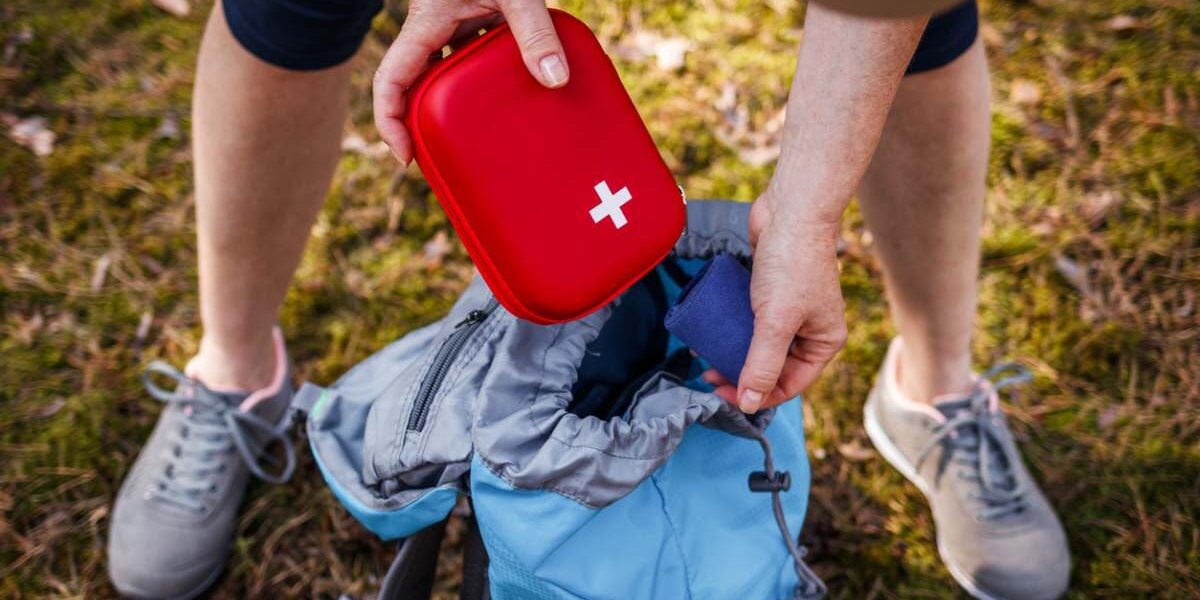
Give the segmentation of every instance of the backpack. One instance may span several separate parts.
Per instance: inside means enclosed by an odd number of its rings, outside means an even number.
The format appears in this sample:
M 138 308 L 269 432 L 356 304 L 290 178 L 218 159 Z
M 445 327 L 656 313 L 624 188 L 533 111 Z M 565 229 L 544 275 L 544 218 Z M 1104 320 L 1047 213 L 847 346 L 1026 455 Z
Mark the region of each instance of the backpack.
M 444 521 L 463 494 L 469 497 L 473 515 L 464 561 L 463 595 L 503 599 L 772 598 L 821 598 L 826 588 L 804 564 L 797 538 L 806 510 L 810 478 L 799 399 L 749 417 L 715 396 L 698 377 L 705 365 L 663 329 L 662 317 L 687 280 L 712 256 L 725 251 L 748 262 L 747 204 L 724 201 L 690 202 L 689 229 L 663 263 L 612 303 L 577 321 L 542 326 L 515 318 L 498 304 L 481 280 L 474 280 L 445 318 L 406 335 L 360 363 L 328 388 L 305 383 L 293 405 L 308 414 L 307 431 L 312 454 L 333 494 L 357 520 L 382 539 L 405 539 L 384 581 L 381 597 L 412 597 L 429 584 Z

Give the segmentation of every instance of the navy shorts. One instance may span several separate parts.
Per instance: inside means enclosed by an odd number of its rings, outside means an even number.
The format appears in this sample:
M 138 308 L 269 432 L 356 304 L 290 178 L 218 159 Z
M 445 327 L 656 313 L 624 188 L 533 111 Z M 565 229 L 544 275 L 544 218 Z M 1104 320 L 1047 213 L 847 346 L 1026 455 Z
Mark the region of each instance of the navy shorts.
M 978 10 L 975 0 L 969 0 L 931 18 L 921 38 L 905 74 L 912 74 L 932 70 L 947 65 L 966 52 L 972 45 L 977 37 L 979 25 Z
M 250 52 L 270 64 L 293 70 L 317 70 L 340 64 L 354 55 L 370 28 L 371 22 L 382 6 L 382 0 L 222 0 L 227 22 L 236 39 Z M 970 0 L 931 18 L 906 72 L 919 73 L 946 65 L 965 52 L 975 40 L 978 30 L 978 15 L 975 0 Z

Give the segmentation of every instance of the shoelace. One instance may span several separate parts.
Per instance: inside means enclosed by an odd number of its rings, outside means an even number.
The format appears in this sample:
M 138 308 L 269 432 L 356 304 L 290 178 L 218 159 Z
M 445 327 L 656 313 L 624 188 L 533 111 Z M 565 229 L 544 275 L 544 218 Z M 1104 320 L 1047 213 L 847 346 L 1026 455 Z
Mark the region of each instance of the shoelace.
M 978 493 L 972 494 L 972 498 L 981 502 L 984 507 L 977 516 L 982 520 L 994 520 L 1023 510 L 1027 491 L 1014 472 L 1015 466 L 1020 459 L 1012 445 L 1004 443 L 1004 425 L 1002 420 L 988 409 L 992 396 L 1007 387 L 1029 381 L 1033 375 L 1024 367 L 1014 363 L 1004 363 L 992 368 L 980 378 L 966 398 L 949 404 L 950 417 L 934 429 L 934 435 L 920 453 L 916 465 L 918 471 L 936 447 L 944 447 L 942 464 L 959 466 L 956 476 L 965 481 L 978 485 Z M 992 379 L 1005 372 L 1012 373 L 992 384 Z
M 296 459 L 294 449 L 286 433 L 290 418 L 287 414 L 276 424 L 224 402 L 219 396 L 165 362 L 155 361 L 148 366 L 142 377 L 145 388 L 152 397 L 169 404 L 177 403 L 185 405 L 183 426 L 172 433 L 171 453 L 162 472 L 156 474 L 149 493 L 163 500 L 197 512 L 205 511 L 207 495 L 216 490 L 215 476 L 226 468 L 220 457 L 234 448 L 253 475 L 270 483 L 282 483 L 289 480 L 295 468 Z M 278 460 L 263 451 L 272 443 L 279 443 L 284 450 L 285 464 L 278 472 L 270 472 L 264 468 L 263 461 L 277 466 Z M 175 389 L 169 391 L 155 384 L 152 378 L 157 375 L 176 381 Z

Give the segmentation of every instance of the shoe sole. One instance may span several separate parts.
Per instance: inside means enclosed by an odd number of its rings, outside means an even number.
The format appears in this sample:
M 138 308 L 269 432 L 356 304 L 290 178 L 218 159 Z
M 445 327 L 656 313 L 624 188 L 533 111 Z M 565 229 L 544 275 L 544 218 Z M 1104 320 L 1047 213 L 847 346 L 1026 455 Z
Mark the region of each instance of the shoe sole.
M 170 597 L 164 597 L 146 593 L 133 589 L 127 587 L 123 589 L 118 586 L 117 590 L 120 597 L 131 600 L 192 600 L 201 595 L 214 585 L 220 577 L 225 569 L 224 560 L 213 572 L 206 576 L 205 580 L 197 587 L 189 591 L 182 595 Z
M 923 493 L 928 504 L 932 504 L 933 492 L 918 474 L 915 466 L 911 464 L 882 428 L 876 416 L 876 393 L 873 389 L 864 408 L 864 424 L 868 437 L 882 457 Z M 943 546 L 940 535 L 936 535 L 938 553 L 952 577 L 968 594 L 977 600 L 1005 600 L 982 591 L 972 577 L 952 562 L 943 551 Z

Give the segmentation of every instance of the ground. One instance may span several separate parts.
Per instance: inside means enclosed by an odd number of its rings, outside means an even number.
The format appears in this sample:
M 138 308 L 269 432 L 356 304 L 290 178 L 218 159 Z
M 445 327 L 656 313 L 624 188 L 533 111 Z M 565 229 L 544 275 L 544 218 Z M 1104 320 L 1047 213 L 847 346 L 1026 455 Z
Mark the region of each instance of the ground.
M 1063 517 L 1074 556 L 1072 597 L 1200 597 L 1200 172 L 1200 5 L 1193 0 L 1069 2 L 989 0 L 982 34 L 994 72 L 993 137 L 980 316 L 974 354 L 980 367 L 1008 358 L 1031 367 L 1036 381 L 1008 406 L 1028 461 Z M 152 358 L 183 363 L 198 340 L 188 107 L 198 39 L 209 4 L 175 16 L 188 0 L 10 0 L 0 5 L 0 335 L 0 597 L 111 597 L 102 552 L 112 497 L 161 407 L 140 390 L 139 371 Z M 368 84 L 374 65 L 399 26 L 384 14 L 361 53 L 342 163 L 282 316 L 298 376 L 327 384 L 373 350 L 444 313 L 470 274 L 467 258 L 417 169 L 400 170 L 380 151 L 371 122 Z M 754 200 L 770 173 L 803 12 L 798 2 L 717 0 L 704 2 L 561 2 L 593 26 L 611 53 L 669 165 L 691 196 Z M 851 334 L 848 345 L 804 402 L 816 483 L 803 539 L 836 598 L 953 596 L 957 593 L 935 554 L 930 516 L 919 494 L 872 451 L 861 426 L 861 405 L 891 331 L 868 235 L 853 207 L 844 226 L 843 278 Z M 390 553 L 338 507 L 306 456 L 288 486 L 255 485 L 240 523 L 234 556 L 215 597 L 370 596 Z M 455 597 L 454 552 L 445 554 L 438 597 Z

